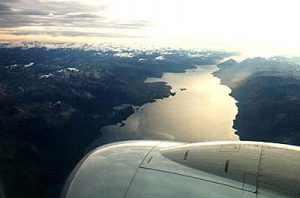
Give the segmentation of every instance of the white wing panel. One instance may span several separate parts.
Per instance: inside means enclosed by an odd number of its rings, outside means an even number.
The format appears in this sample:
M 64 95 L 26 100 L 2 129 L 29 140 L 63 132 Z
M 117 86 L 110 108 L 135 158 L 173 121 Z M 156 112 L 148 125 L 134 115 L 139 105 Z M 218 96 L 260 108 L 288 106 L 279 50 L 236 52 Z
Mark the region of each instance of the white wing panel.
M 198 179 L 175 174 L 157 171 L 140 168 L 131 185 L 128 193 L 126 198 L 168 198 L 166 197 L 174 198 L 223 198 L 227 197 L 250 198 L 256 198 L 256 194 L 249 192 L 244 191 L 239 189 L 233 188 L 219 184 L 213 183 Z

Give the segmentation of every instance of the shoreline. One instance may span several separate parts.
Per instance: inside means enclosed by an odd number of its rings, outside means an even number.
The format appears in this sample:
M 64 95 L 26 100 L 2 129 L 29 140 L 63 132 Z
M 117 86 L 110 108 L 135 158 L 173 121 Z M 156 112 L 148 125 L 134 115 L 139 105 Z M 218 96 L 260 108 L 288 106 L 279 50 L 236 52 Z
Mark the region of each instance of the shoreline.
M 126 131 L 131 132 L 133 131 L 128 129 L 131 127 L 135 119 L 144 119 L 138 115 L 143 116 L 145 110 L 145 114 L 149 110 L 150 112 L 155 111 L 148 108 L 151 108 L 163 110 L 164 106 L 160 106 L 160 104 L 168 103 L 168 101 L 172 101 L 177 100 L 171 95 L 167 96 L 169 97 L 156 99 L 154 102 L 150 102 L 140 106 L 138 111 L 136 111 L 132 114 L 126 119 L 122 121 L 121 127 L 119 123 L 101 127 L 101 133 L 102 135 L 87 148 L 86 151 L 109 142 L 104 140 L 111 138 L 112 141 L 118 141 L 130 139 L 135 139 L 146 138 L 141 134 L 137 133 L 136 135 L 132 133 L 128 135 Z M 207 73 L 206 75 L 214 81 L 215 85 L 219 87 L 227 93 L 231 91 L 229 87 L 220 83 L 220 79 L 214 76 L 213 73 L 217 69 L 217 65 L 199 65 L 192 69 L 186 69 L 184 73 L 179 73 L 167 72 L 162 75 L 162 78 L 154 78 L 144 80 L 151 83 L 164 82 L 166 85 L 171 86 L 171 92 L 178 93 L 174 96 L 182 97 L 182 94 L 188 94 L 187 97 L 196 97 L 188 95 L 195 91 L 195 85 L 184 85 L 180 83 L 176 84 L 177 85 L 172 84 L 172 81 L 168 81 L 168 78 L 165 76 L 180 76 L 184 75 L 189 76 L 197 75 L 193 78 L 201 80 L 201 75 Z M 233 101 L 234 108 L 236 108 L 235 102 L 234 98 L 231 97 Z M 216 67 L 213 71 L 208 71 L 211 70 L 211 66 Z M 205 87 L 205 82 L 198 85 Z M 192 122 L 195 118 L 191 117 L 189 122 Z M 199 78 L 197 73 L 201 70 Z M 223 96 L 229 97 L 231 95 L 227 94 Z M 115 139 L 120 136 L 124 138 L 118 139 Z M 155 116 L 148 119 L 152 119 L 160 115 Z M 197 101 L 201 100 L 201 96 L 197 96 L 200 97 Z M 164 137 L 169 137 L 166 133 Z M 232 136 L 236 135 L 233 131 Z M 155 124 L 161 124 L 161 121 Z M 126 130 L 123 132 L 118 132 L 118 131 Z M 150 138 L 153 135 L 148 134 Z M 221 135 L 221 139 L 225 135 Z M 197 141 L 196 137 L 193 141 Z M 207 77 L 203 77 L 204 79 L 209 78 Z M 179 90 L 184 89 L 184 92 Z M 203 70 L 207 72 L 202 73 Z M 231 124 L 230 128 L 233 130 Z M 146 128 L 143 132 L 147 131 Z M 201 107 L 199 111 L 201 113 Z M 170 112 L 170 115 L 174 114 Z M 163 131 L 163 125 L 161 129 Z M 158 128 L 153 130 L 159 130 Z M 230 121 L 232 124 L 233 120 Z M 182 76 L 178 78 L 183 78 Z M 192 88 L 188 86 L 193 86 Z M 217 138 L 217 135 L 214 136 Z M 152 121 L 149 125 L 151 125 Z M 158 134 L 154 135 L 157 136 Z M 193 136 L 189 137 L 192 138 Z

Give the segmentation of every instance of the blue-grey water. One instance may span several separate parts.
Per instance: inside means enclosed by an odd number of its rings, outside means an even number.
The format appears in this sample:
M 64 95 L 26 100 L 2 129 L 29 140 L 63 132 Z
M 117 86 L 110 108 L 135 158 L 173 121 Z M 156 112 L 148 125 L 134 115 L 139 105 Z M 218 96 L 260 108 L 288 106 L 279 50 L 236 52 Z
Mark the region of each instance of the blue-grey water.
M 172 92 L 176 92 L 176 95 L 168 98 L 155 100 L 155 102 L 146 104 L 137 109 L 135 113 L 126 120 L 122 122 L 126 125 L 120 124 L 103 127 L 101 130 L 102 136 L 92 145 L 100 145 L 109 142 L 127 139 L 156 139 L 195 142 L 204 141 L 229 140 L 239 140 L 238 136 L 234 134 L 234 130 L 232 127 L 237 111 L 236 100 L 229 95 L 231 91 L 228 87 L 220 84 L 220 80 L 211 73 L 219 69 L 214 65 L 208 66 L 200 66 L 195 69 L 188 70 L 184 73 L 166 73 L 160 78 L 152 78 L 145 81 L 149 83 L 160 81 L 166 81 L 172 88 Z

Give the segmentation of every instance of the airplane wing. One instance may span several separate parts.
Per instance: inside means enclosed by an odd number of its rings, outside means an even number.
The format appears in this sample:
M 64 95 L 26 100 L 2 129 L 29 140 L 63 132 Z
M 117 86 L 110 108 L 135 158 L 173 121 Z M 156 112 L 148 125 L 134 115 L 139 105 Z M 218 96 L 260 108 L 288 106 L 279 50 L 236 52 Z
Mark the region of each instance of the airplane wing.
M 153 197 L 157 198 L 164 197 L 190 197 L 211 197 L 215 198 L 222 197 L 256 198 L 273 197 L 300 197 L 300 147 L 272 143 L 252 142 L 214 142 L 185 144 L 187 143 L 155 141 L 129 141 L 111 144 L 97 148 L 83 158 L 70 175 L 62 193 L 61 198 L 92 198 L 101 197 L 114 198 L 125 197 L 130 198 Z

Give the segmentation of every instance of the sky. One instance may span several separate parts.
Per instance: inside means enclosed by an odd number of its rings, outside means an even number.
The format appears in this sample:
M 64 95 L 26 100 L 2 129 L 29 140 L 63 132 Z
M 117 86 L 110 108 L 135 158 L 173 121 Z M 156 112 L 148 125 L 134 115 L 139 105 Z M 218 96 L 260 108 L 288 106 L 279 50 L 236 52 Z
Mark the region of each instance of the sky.
M 259 55 L 265 56 L 272 55 L 300 55 L 300 29 L 299 24 L 300 14 L 299 10 L 300 6 L 299 0 L 172 0 L 0 0 L 0 40 L 20 40 L 90 42 L 94 43 L 108 42 L 132 45 L 130 44 L 150 45 L 164 47 L 178 47 L 190 49 L 211 49 L 237 51 L 254 56 Z

